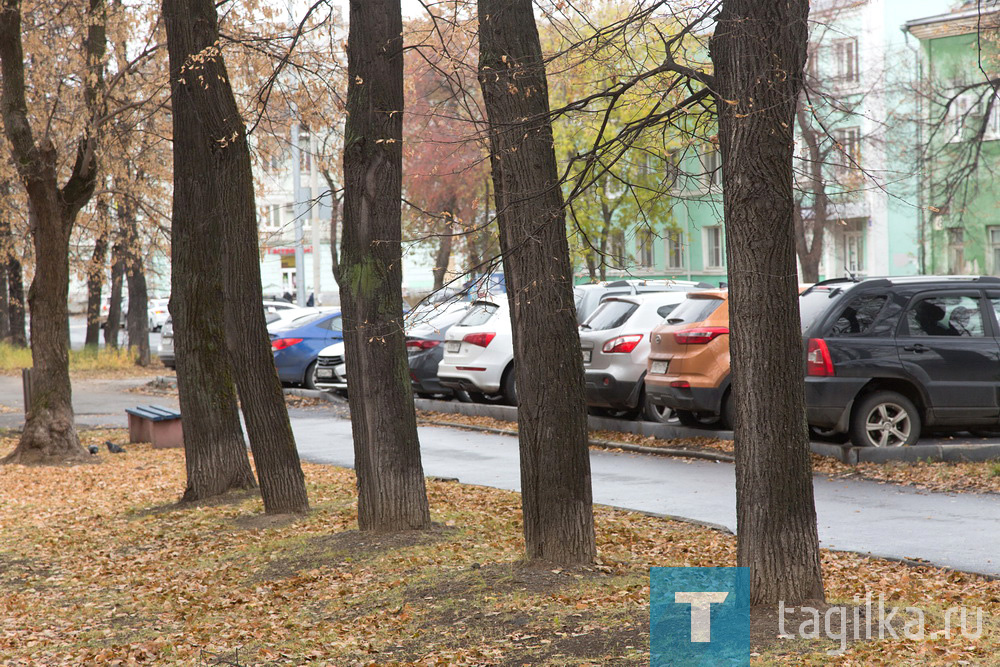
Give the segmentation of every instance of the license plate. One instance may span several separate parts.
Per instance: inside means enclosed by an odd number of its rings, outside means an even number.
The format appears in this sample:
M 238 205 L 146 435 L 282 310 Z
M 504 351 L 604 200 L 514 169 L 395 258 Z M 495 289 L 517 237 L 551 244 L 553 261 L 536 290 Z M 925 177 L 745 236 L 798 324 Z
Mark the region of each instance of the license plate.
M 316 376 L 319 378 L 330 378 L 334 377 L 333 369 L 323 368 L 316 368 Z
M 650 368 L 650 373 L 655 374 L 666 374 L 668 367 L 669 361 L 653 361 Z
M 582 352 L 583 363 L 590 363 L 592 358 L 592 349 L 584 349 Z
M 446 352 L 453 353 L 459 352 L 461 345 L 461 341 L 448 341 L 446 345 Z

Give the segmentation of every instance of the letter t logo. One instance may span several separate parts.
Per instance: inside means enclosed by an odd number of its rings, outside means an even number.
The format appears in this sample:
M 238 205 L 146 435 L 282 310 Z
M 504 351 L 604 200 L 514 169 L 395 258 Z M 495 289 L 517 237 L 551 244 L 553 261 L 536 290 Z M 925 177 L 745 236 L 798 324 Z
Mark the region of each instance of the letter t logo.
M 689 603 L 691 607 L 691 642 L 711 642 L 711 624 L 710 605 L 724 602 L 728 596 L 728 592 L 675 592 L 675 603 Z

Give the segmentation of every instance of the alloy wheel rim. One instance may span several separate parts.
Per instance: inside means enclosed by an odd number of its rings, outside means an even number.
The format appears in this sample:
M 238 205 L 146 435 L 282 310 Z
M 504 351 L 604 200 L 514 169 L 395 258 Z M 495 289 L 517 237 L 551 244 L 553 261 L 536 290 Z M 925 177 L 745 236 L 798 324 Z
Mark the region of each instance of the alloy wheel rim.
M 875 405 L 867 416 L 865 425 L 867 438 L 873 447 L 894 447 L 904 445 L 909 439 L 912 427 L 910 417 L 904 408 L 897 403 L 888 402 Z

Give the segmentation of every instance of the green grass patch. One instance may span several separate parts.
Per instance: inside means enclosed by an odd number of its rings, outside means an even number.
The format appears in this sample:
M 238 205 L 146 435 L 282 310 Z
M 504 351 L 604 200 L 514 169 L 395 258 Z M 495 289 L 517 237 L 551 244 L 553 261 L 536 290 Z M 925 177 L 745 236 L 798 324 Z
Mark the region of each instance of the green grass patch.
M 71 371 L 127 370 L 135 366 L 135 355 L 132 350 L 125 348 L 101 348 L 97 349 L 89 348 L 80 350 L 71 350 L 69 356 L 69 367 Z M 12 372 L 20 369 L 32 367 L 33 363 L 32 354 L 30 348 L 23 348 L 0 342 L 0 372 Z

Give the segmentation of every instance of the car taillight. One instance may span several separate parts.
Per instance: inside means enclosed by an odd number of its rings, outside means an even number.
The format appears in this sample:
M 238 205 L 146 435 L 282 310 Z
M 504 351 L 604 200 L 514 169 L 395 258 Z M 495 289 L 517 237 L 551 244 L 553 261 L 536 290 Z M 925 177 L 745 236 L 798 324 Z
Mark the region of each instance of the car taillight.
M 274 351 L 282 350 L 302 342 L 303 339 L 299 338 L 279 338 L 271 341 L 271 346 Z
M 808 341 L 806 364 L 808 376 L 817 376 L 822 377 L 835 376 L 835 371 L 827 345 L 824 339 L 817 339 L 813 338 Z
M 437 340 L 421 339 L 409 339 L 405 344 L 408 351 L 414 352 L 422 350 L 430 349 L 439 345 L 441 341 Z
M 633 335 L 625 335 L 606 341 L 602 348 L 602 352 L 607 353 L 631 353 L 642 339 L 642 334 L 635 334 Z
M 731 331 L 726 327 L 697 327 L 690 329 L 683 330 L 674 333 L 675 341 L 679 344 L 706 344 L 718 337 L 722 335 L 728 335 Z
M 486 348 L 496 336 L 496 332 L 488 332 L 486 333 L 472 333 L 464 336 L 463 341 L 475 345 Z

